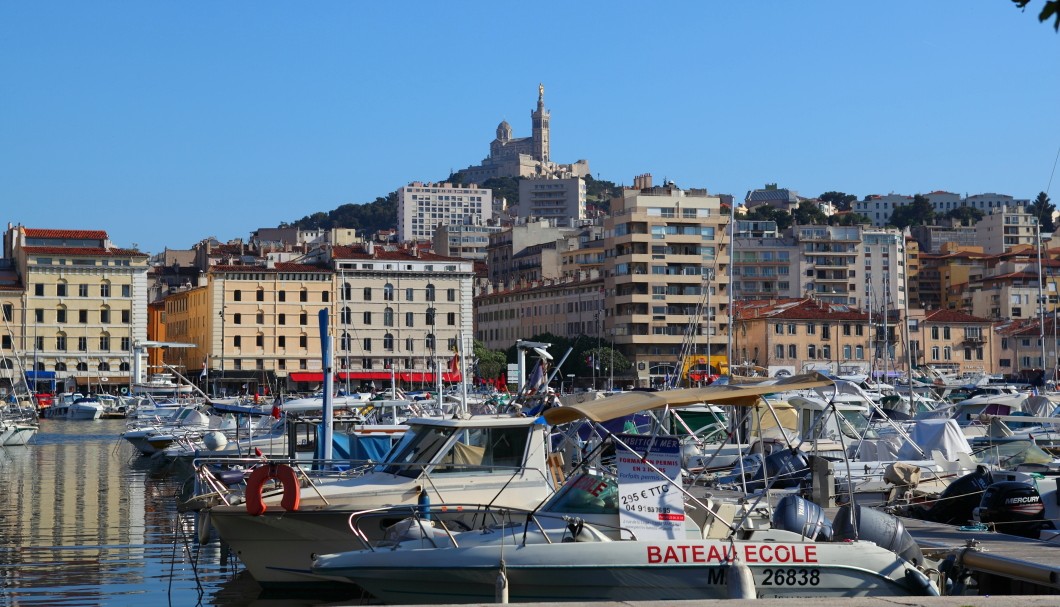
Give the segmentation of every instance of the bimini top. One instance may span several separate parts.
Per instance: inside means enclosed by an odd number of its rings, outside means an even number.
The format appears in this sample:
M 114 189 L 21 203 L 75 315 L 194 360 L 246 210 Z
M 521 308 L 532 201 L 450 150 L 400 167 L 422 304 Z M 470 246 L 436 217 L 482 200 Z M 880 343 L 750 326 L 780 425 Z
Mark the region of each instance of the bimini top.
M 544 413 L 547 422 L 554 425 L 571 422 L 582 418 L 602 422 L 643 411 L 662 408 L 666 406 L 677 407 L 699 403 L 750 406 L 756 404 L 761 395 L 779 392 L 808 389 L 832 385 L 833 381 L 825 375 L 816 372 L 786 377 L 696 388 L 668 390 L 653 392 L 628 392 L 585 403 L 553 408 Z

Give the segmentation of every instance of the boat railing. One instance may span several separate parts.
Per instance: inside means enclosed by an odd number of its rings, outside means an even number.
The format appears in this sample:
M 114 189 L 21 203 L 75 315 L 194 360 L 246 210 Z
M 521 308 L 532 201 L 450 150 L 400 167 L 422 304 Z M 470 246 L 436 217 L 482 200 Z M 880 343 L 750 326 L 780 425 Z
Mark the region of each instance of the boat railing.
M 461 547 L 453 528 L 458 532 L 493 529 L 505 534 L 510 531 L 513 545 L 526 545 L 531 527 L 535 528 L 545 543 L 556 543 L 540 519 L 562 520 L 562 528 L 556 527 L 551 533 L 561 533 L 565 542 L 568 532 L 573 539 L 579 537 L 587 523 L 579 517 L 563 514 L 481 504 L 406 504 L 358 511 L 350 514 L 347 523 L 353 535 L 362 545 L 362 549 L 372 551 L 383 548 L 394 548 L 399 542 L 419 539 L 430 543 L 432 548 L 439 548 L 438 539 L 430 530 L 440 529 L 453 548 Z M 373 541 L 365 531 L 365 525 L 378 526 L 380 522 L 397 519 L 389 527 L 396 525 L 403 521 L 409 521 L 406 531 L 413 530 L 413 534 Z M 637 539 L 635 534 L 630 528 L 594 522 L 590 525 L 597 529 L 606 529 L 616 532 L 619 538 L 624 532 L 633 540 Z M 521 539 L 514 531 L 522 528 Z M 508 536 L 502 534 L 502 541 Z

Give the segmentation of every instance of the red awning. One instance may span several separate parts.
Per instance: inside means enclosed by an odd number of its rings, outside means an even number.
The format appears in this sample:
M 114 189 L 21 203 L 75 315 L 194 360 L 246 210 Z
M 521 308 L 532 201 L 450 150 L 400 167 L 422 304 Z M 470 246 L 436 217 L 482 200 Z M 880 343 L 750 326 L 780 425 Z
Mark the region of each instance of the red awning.
M 335 380 L 379 380 L 384 381 L 392 379 L 391 373 L 386 371 L 362 371 L 360 372 L 339 372 L 335 374 Z M 419 372 L 400 372 L 396 374 L 397 380 L 408 382 L 435 382 L 435 373 Z M 296 382 L 313 382 L 318 383 L 323 382 L 324 378 L 323 372 L 291 372 L 289 376 L 290 380 Z M 442 381 L 447 382 L 459 382 L 461 377 L 459 372 L 451 373 L 447 372 L 442 374 Z

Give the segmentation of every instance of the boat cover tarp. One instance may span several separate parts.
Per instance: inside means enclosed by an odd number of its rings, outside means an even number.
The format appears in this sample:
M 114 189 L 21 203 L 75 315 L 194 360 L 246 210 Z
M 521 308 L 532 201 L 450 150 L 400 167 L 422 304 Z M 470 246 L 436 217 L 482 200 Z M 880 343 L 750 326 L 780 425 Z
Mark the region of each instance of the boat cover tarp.
M 899 450 L 897 459 L 908 460 L 914 460 L 923 458 L 915 446 L 919 446 L 926 455 L 938 450 L 947 461 L 956 461 L 958 453 L 971 453 L 972 449 L 956 420 L 952 419 L 930 419 L 917 421 L 909 433 L 910 437 Z
M 344 459 L 358 461 L 365 461 L 370 460 L 376 462 L 383 461 L 391 448 L 391 436 L 365 436 L 335 432 L 333 436 L 333 458 L 338 459 Z M 315 458 L 323 460 L 323 426 L 317 426 L 317 445 Z
M 554 425 L 571 422 L 583 418 L 598 422 L 602 422 L 642 411 L 662 408 L 668 405 L 674 407 L 705 403 L 710 404 L 753 406 L 762 395 L 793 390 L 810 389 L 833 384 L 832 380 L 823 374 L 810 373 L 737 384 L 715 385 L 697 388 L 666 390 L 654 392 L 629 392 L 608 397 L 604 399 L 570 406 L 555 407 L 545 412 L 546 421 Z

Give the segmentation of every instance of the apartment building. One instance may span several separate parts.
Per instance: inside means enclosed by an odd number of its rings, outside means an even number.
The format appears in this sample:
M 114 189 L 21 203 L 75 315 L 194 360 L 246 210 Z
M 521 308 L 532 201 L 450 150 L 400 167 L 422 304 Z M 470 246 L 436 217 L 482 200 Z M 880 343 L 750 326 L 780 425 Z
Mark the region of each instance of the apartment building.
M 148 256 L 138 251 L 114 247 L 104 230 L 41 229 L 9 225 L 4 237 L 4 252 L 23 289 L 21 306 L 11 297 L 5 302 L 11 305 L 12 320 L 4 328 L 10 334 L 11 350 L 19 357 L 34 390 L 69 390 L 118 392 L 138 379 L 132 376 L 133 343 L 146 339 L 146 313 Z
M 472 184 L 464 185 L 445 183 L 433 183 L 413 182 L 397 190 L 398 238 L 400 242 L 415 241 L 430 241 L 434 239 L 438 225 L 487 225 L 493 217 L 493 205 L 492 190 Z
M 991 356 L 993 345 L 993 321 L 956 310 L 911 310 L 909 320 L 910 346 L 914 366 L 927 365 L 949 372 L 960 374 L 994 373 L 999 371 L 995 363 L 996 357 Z
M 508 350 L 518 339 L 527 339 L 546 333 L 574 338 L 581 336 L 596 338 L 603 336 L 604 282 L 600 276 L 584 276 L 557 280 L 545 280 L 517 285 L 511 288 L 488 289 L 475 298 L 475 337 L 491 350 Z
M 339 380 L 361 383 L 387 381 L 393 376 L 399 381 L 434 386 L 435 372 L 442 372 L 447 381 L 459 380 L 461 371 L 449 370 L 448 366 L 457 352 L 471 353 L 473 333 L 473 307 L 474 264 L 471 260 L 442 256 L 412 248 L 385 248 L 370 244 L 359 246 L 333 247 L 325 251 L 325 259 L 333 271 L 337 289 L 334 330 L 335 340 L 335 363 Z M 299 380 L 315 380 L 318 374 L 296 375 Z
M 611 216 L 604 221 L 605 249 L 615 251 L 604 263 L 604 281 L 607 304 L 603 331 L 613 336 L 616 345 L 633 365 L 638 384 L 645 386 L 659 383 L 679 369 L 683 356 L 724 355 L 725 351 L 724 336 L 728 329 L 728 285 L 729 243 L 726 234 L 729 217 L 721 212 L 720 199 L 704 190 L 683 190 L 670 183 L 664 186 L 628 189 L 611 201 Z
M 991 208 L 976 225 L 976 240 L 987 255 L 997 255 L 1019 246 L 1037 247 L 1035 218 L 1026 211 L 1024 206 L 1002 206 Z
M 790 375 L 812 371 L 847 374 L 868 374 L 873 355 L 869 326 L 869 314 L 851 306 L 827 302 L 814 298 L 782 298 L 777 299 L 742 300 L 735 303 L 733 354 L 735 362 L 764 368 L 770 377 Z
M 865 302 L 866 280 L 862 242 L 862 228 L 858 226 L 813 226 L 795 226 L 793 230 L 801 251 L 798 275 L 800 279 L 799 292 L 805 296 L 812 296 L 824 302 L 856 306 Z
M 863 298 L 864 307 L 881 310 L 905 308 L 907 300 L 906 240 L 901 231 L 893 230 L 868 229 L 862 232 L 862 248 L 864 264 L 863 280 L 857 281 L 864 284 Z
M 483 260 L 487 258 L 490 235 L 500 232 L 505 228 L 498 226 L 474 225 L 460 225 L 442 224 L 437 227 L 432 244 L 433 252 L 439 255 L 449 257 L 458 257 L 470 260 Z
M 586 181 L 580 177 L 567 177 L 565 178 L 546 178 L 524 179 L 519 182 L 519 203 L 510 208 L 512 214 L 519 217 L 551 220 L 553 225 L 565 227 L 577 227 L 586 217 Z

